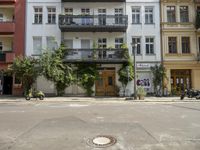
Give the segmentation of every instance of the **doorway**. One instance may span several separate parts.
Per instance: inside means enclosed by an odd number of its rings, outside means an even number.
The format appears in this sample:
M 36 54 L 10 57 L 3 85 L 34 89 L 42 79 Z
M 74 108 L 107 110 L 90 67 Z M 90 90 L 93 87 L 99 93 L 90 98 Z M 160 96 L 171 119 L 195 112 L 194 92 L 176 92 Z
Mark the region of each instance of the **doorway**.
M 115 74 L 115 70 L 100 70 L 99 73 L 99 79 L 97 80 L 95 86 L 96 84 L 96 96 L 116 96 L 116 87 L 115 78 L 116 80 Z
M 182 91 L 186 89 L 190 89 L 191 87 L 191 70 L 171 70 L 171 87 L 172 91 L 175 95 L 179 95 Z
M 6 95 L 12 95 L 12 89 L 13 81 L 13 77 L 11 76 L 4 76 L 3 81 L 3 94 Z

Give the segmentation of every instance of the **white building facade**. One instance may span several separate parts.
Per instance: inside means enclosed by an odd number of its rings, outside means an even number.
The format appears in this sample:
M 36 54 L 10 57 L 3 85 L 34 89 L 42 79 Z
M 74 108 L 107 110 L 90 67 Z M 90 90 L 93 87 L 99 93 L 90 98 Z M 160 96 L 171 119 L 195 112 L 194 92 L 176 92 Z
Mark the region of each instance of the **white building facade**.
M 160 23 L 159 0 L 112 0 L 108 2 L 104 0 L 95 0 L 93 1 L 83 0 L 27 0 L 27 13 L 26 44 L 26 55 L 29 56 L 41 54 L 44 49 L 55 50 L 62 41 L 70 52 L 70 53 L 66 58 L 66 63 L 84 62 L 85 63 L 97 63 L 100 75 L 100 79 L 95 83 L 94 90 L 96 96 L 115 96 L 119 94 L 115 92 L 118 86 L 121 90 L 121 83 L 118 81 L 119 77 L 117 72 L 121 67 L 123 63 L 127 61 L 122 57 L 123 50 L 121 47 L 122 43 L 128 46 L 130 55 L 132 55 L 132 48 L 131 44 L 137 44 L 137 84 L 145 87 L 148 92 L 153 92 L 152 80 L 152 76 L 150 71 L 150 67 L 160 63 L 161 59 L 160 54 Z M 36 85 L 38 89 L 42 90 L 46 93 L 54 93 L 55 89 L 52 83 L 47 81 L 41 77 L 38 81 Z M 65 91 L 67 95 L 84 95 L 84 90 L 76 85 L 72 85 Z M 126 89 L 126 94 L 129 95 L 134 92 L 133 89 L 133 82 L 130 82 Z M 96 60 L 91 59 L 94 48 L 97 52 Z
M 146 90 L 148 93 L 152 93 L 154 90 L 153 83 L 152 81 L 153 77 L 151 72 L 150 67 L 161 63 L 161 56 L 160 35 L 160 7 L 159 0 L 126 0 L 126 14 L 128 14 L 128 28 L 126 34 L 127 32 L 127 44 L 131 54 L 132 52 L 131 50 L 135 48 L 136 55 L 137 69 L 137 85 L 139 86 L 143 86 Z M 133 45 L 135 46 L 130 46 Z

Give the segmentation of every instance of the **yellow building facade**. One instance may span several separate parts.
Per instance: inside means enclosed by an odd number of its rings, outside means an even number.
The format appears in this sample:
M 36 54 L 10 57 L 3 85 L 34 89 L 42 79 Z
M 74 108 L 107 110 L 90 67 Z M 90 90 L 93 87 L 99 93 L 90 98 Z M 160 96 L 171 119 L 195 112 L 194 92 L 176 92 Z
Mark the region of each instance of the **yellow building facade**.
M 166 69 L 167 77 L 164 84 L 167 89 L 169 93 L 178 94 L 184 89 L 189 88 L 200 89 L 200 69 L 199 48 L 200 30 L 199 33 L 195 26 L 196 22 L 197 1 L 191 0 L 161 0 L 161 35 L 162 39 L 161 40 L 162 52 L 163 64 Z

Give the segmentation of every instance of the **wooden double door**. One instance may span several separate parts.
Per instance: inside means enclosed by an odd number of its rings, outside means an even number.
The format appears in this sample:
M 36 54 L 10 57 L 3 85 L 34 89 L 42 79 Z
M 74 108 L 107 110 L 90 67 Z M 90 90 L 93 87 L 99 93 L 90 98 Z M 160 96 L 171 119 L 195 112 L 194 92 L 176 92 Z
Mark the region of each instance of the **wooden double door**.
M 99 72 L 99 78 L 96 82 L 95 87 L 96 85 L 96 94 L 94 95 L 99 96 L 116 96 L 116 87 L 115 78 L 116 80 L 115 75 L 115 70 L 102 70 L 100 71 Z
M 183 90 L 188 89 L 192 88 L 191 87 L 191 70 L 171 70 L 171 87 L 174 92 L 175 90 L 177 94 L 180 94 Z

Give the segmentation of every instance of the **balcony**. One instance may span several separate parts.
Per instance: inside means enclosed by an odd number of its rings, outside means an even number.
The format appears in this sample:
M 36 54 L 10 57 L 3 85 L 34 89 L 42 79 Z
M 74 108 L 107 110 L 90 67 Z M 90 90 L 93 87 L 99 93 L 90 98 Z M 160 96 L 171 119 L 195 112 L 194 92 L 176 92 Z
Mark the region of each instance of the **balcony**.
M 107 1 L 112 2 L 126 2 L 126 0 L 62 0 L 62 2 L 109 2 Z
M 60 28 L 62 32 L 126 32 L 128 25 L 128 16 L 126 15 L 119 16 L 109 15 L 104 16 L 86 15 L 87 16 L 79 15 L 59 15 L 59 28 Z
M 16 1 L 17 0 L 0 0 L 0 4 L 14 4 Z
M 13 34 L 15 30 L 15 23 L 11 21 L 12 22 L 0 22 L 0 34 Z
M 127 58 L 126 55 L 128 53 L 127 49 L 67 49 L 66 52 L 65 62 L 70 63 L 77 63 L 81 62 L 92 63 L 111 64 L 118 64 L 127 62 Z
M 200 0 L 194 0 L 195 3 L 200 3 Z
M 15 53 L 11 51 L 7 51 L 5 52 L 0 52 L 0 62 L 7 63 L 12 63 L 14 61 L 15 57 Z

